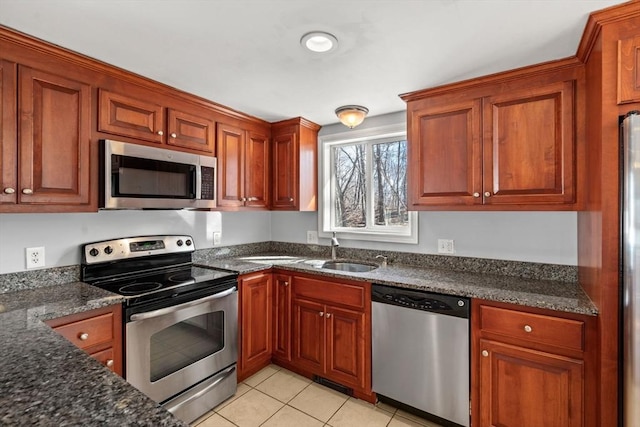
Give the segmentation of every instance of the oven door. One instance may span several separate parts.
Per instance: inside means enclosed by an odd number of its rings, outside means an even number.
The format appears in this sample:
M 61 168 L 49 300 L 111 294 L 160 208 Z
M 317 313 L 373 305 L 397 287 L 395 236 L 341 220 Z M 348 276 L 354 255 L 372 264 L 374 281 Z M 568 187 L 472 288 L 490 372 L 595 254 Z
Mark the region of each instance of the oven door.
M 237 347 L 238 289 L 234 287 L 219 293 L 181 304 L 152 311 L 133 314 L 130 322 L 126 323 L 126 359 L 125 376 L 127 381 L 159 403 L 163 402 L 195 385 L 237 362 L 238 352 Z

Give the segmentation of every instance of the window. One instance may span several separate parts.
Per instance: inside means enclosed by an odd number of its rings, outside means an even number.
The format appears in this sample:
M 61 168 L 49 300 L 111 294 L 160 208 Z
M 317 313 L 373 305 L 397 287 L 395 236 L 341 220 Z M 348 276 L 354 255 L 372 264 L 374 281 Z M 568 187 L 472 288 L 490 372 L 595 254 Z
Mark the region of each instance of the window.
M 323 138 L 323 184 L 324 188 L 321 213 L 321 233 L 338 232 L 340 238 L 417 243 L 417 221 L 415 213 L 409 212 L 407 204 L 407 149 L 406 134 L 404 130 L 400 131 L 381 133 L 368 130 L 366 135 L 348 139 L 340 139 L 346 134 L 334 135 L 330 138 Z M 347 134 L 351 137 L 356 132 L 352 131 Z

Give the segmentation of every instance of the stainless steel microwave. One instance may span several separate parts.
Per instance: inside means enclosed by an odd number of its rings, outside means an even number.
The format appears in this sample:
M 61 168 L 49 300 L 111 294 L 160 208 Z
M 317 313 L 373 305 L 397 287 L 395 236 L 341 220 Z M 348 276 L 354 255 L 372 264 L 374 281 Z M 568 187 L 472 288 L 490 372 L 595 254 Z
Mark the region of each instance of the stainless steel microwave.
M 100 208 L 105 209 L 179 209 L 214 208 L 216 204 L 215 196 L 216 184 L 216 158 L 188 153 L 110 140 L 100 140 Z

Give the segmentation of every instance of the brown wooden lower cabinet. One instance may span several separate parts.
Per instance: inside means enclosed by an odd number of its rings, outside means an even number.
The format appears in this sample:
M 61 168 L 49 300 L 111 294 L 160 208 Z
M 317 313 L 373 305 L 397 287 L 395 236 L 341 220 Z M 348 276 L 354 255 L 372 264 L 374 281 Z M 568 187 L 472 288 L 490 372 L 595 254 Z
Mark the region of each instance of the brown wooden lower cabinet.
M 238 381 L 242 381 L 269 364 L 272 356 L 272 275 L 269 271 L 244 275 L 239 278 L 239 348 L 238 371 Z
M 352 389 L 356 397 L 372 401 L 371 384 L 371 322 L 370 283 L 331 279 L 319 276 L 300 274 L 292 274 L 277 269 L 273 274 L 261 272 L 240 277 L 240 348 L 238 378 L 240 382 L 272 362 L 308 377 L 317 375 Z
M 121 376 L 123 372 L 122 331 L 122 306 L 118 304 L 85 312 L 54 319 L 45 322 L 50 327 L 111 370 Z
M 496 426 L 505 427 L 579 427 L 595 425 L 595 394 L 593 390 L 593 352 L 592 348 L 595 318 L 567 313 L 560 313 L 505 304 L 473 300 L 472 312 L 472 425 L 483 427 Z
M 293 276 L 292 316 L 292 366 L 302 370 L 308 374 L 317 375 L 353 389 L 356 396 L 367 399 L 371 397 L 371 324 L 370 283 L 343 281 L 310 276 L 297 276 Z

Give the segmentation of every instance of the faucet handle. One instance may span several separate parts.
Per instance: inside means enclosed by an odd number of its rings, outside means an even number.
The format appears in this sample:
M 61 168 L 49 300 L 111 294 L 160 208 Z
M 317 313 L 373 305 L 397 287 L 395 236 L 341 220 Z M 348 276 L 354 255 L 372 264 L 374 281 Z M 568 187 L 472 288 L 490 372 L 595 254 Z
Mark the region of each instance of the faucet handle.
M 375 258 L 377 259 L 382 258 L 382 267 L 386 267 L 387 266 L 388 258 L 387 256 L 381 255 L 377 255 Z

